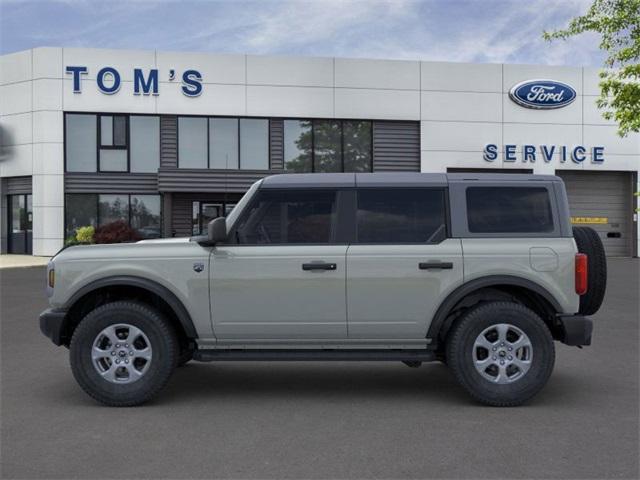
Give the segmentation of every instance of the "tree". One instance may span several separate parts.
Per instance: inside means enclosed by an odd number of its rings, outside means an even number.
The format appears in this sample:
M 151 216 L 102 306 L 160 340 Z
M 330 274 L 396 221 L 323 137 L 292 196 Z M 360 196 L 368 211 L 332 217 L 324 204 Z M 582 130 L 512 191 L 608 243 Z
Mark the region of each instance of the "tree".
M 600 73 L 600 82 L 601 94 L 596 104 L 603 112 L 603 117 L 608 120 L 616 120 L 619 136 L 625 136 L 630 132 L 640 132 L 640 0 L 595 0 L 586 13 L 571 20 L 566 28 L 550 32 L 544 31 L 543 36 L 546 40 L 565 39 L 587 32 L 595 32 L 601 35 L 600 49 L 607 52 L 605 67 Z

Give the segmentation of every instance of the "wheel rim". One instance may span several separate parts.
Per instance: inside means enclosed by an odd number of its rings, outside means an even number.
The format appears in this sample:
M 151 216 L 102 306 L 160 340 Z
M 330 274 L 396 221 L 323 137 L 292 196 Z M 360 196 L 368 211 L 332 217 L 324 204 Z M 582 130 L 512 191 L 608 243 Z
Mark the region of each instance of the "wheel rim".
M 501 384 L 506 384 L 514 382 L 522 378 L 530 370 L 533 353 L 533 349 L 529 337 L 520 329 L 510 324 L 503 323 L 490 326 L 481 332 L 476 339 L 473 346 L 473 362 L 478 373 L 484 378 L 494 383 Z
M 112 325 L 101 331 L 96 337 L 92 345 L 92 362 L 96 370 L 102 378 L 111 383 L 123 384 L 132 383 L 143 377 L 149 369 L 152 358 L 152 349 L 150 341 L 143 331 L 133 325 L 121 323 Z

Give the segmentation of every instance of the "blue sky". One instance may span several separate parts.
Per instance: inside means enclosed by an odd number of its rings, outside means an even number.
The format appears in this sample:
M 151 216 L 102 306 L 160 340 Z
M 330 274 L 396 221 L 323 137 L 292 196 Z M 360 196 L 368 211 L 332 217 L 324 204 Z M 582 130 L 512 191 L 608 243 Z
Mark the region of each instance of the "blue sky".
M 598 38 L 591 34 L 576 39 L 547 43 L 541 39 L 541 31 L 564 26 L 570 18 L 586 11 L 592 0 L 349 0 L 236 1 L 78 0 L 0 0 L 0 53 L 7 53 L 40 46 L 92 47 L 240 53 L 414 59 L 447 61 L 496 62 L 566 65 L 601 65 L 603 56 L 597 49 Z

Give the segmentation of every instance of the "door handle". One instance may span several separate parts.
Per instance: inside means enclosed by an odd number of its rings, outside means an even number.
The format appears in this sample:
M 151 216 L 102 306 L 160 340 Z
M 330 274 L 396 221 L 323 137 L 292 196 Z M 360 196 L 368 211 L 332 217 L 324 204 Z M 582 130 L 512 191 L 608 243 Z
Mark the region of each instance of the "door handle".
M 335 263 L 315 262 L 310 263 L 302 263 L 302 270 L 307 271 L 311 271 L 328 270 L 332 271 L 337 269 L 337 264 Z
M 453 267 L 453 263 L 451 262 L 420 262 L 418 266 L 420 270 L 426 270 L 447 269 L 452 269 Z

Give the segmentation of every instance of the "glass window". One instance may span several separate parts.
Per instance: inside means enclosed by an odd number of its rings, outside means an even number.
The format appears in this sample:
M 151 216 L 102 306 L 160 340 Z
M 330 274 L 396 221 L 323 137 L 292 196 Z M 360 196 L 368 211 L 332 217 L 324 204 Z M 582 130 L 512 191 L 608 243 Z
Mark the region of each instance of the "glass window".
M 312 134 L 310 121 L 284 120 L 284 169 L 289 172 L 297 173 L 312 172 Z
M 107 172 L 127 172 L 127 149 L 100 149 L 100 171 Z
M 357 237 L 359 243 L 427 243 L 440 241 L 446 233 L 444 190 L 440 189 L 399 189 L 363 189 L 358 191 L 357 224 Z
M 131 195 L 130 199 L 131 213 L 130 226 L 135 229 L 142 238 L 157 238 L 161 237 L 161 199 L 159 195 Z
M 542 187 L 469 187 L 466 191 L 468 226 L 470 232 L 477 233 L 537 233 L 552 232 L 554 228 L 553 219 L 548 190 Z
M 192 235 L 198 235 L 201 233 L 200 226 L 200 201 L 192 201 Z
M 207 135 L 207 118 L 189 117 L 178 117 L 178 163 L 180 168 L 208 168 Z
M 234 118 L 211 118 L 209 121 L 209 138 L 210 160 L 210 168 L 219 169 L 238 169 L 238 119 Z
M 296 190 L 270 191 L 266 190 L 259 193 L 259 197 L 242 217 L 236 232 L 236 240 L 242 244 L 326 244 L 331 242 L 334 237 L 336 214 L 336 191 L 320 190 Z
M 100 117 L 100 126 L 101 142 L 101 146 L 113 146 L 113 116 L 104 116 L 104 115 Z
M 126 147 L 127 143 L 126 141 L 127 135 L 126 120 L 126 116 L 113 116 L 113 146 L 117 146 Z
M 344 162 L 344 172 L 372 172 L 372 147 L 371 122 L 367 121 L 343 121 L 343 128 Z
M 240 165 L 242 169 L 257 170 L 269 170 L 269 139 L 268 128 L 269 122 L 265 119 L 240 119 L 240 154 L 241 156 Z
M 338 172 L 342 171 L 342 155 L 341 122 L 337 121 L 314 121 L 313 126 L 314 156 L 314 171 L 323 173 L 330 172 Z
M 77 228 L 88 226 L 96 226 L 97 222 L 97 195 L 93 194 L 68 194 L 65 198 L 65 214 L 66 236 L 75 236 Z
M 160 149 L 160 121 L 158 116 L 131 116 L 129 120 L 130 122 L 130 152 L 131 172 L 141 172 L 156 173 L 159 167 Z
M 128 223 L 129 221 L 129 200 L 128 195 L 99 195 L 99 225 L 105 225 L 119 220 L 123 220 Z
M 66 162 L 66 170 L 70 172 L 96 172 L 97 168 L 97 122 L 96 115 L 76 114 L 65 114 L 65 140 Z

